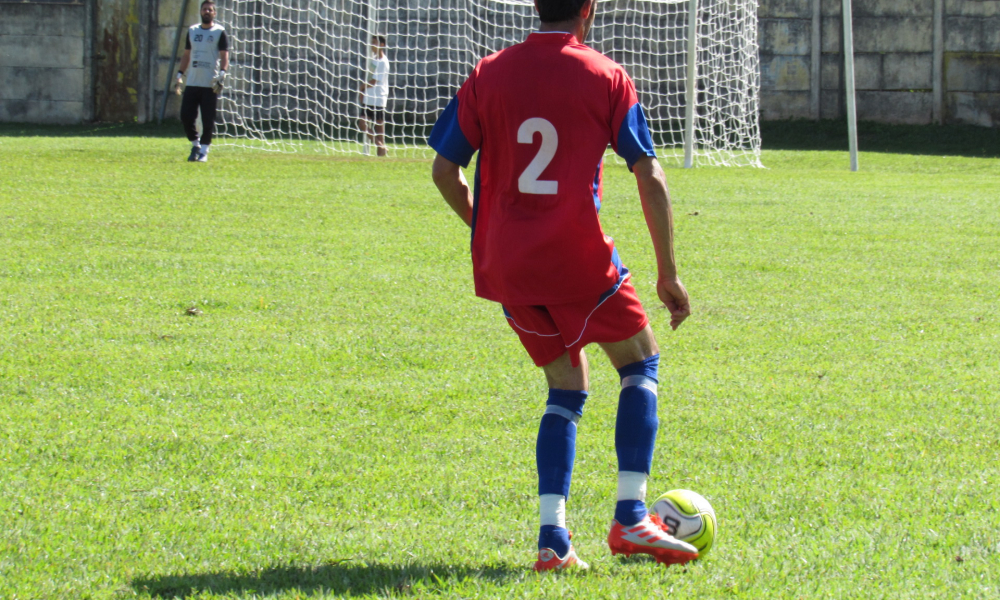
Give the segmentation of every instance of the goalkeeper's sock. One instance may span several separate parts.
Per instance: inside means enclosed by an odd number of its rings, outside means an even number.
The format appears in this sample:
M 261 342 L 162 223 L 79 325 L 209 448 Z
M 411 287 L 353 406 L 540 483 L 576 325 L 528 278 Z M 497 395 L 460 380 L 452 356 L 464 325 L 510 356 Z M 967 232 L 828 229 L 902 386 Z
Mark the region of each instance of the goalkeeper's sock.
M 192 147 L 195 149 L 199 149 L 201 148 L 201 144 L 199 140 L 198 141 L 197 139 L 192 141 Z
M 615 519 L 624 526 L 634 525 L 646 517 L 647 511 L 645 506 L 646 480 L 651 468 L 656 433 L 658 428 L 656 387 L 657 383 L 659 354 L 641 361 L 627 365 L 618 370 L 622 386 L 617 414 L 615 440 L 619 468 L 618 491 Z
M 203 155 L 207 155 L 209 151 L 210 147 L 210 144 L 202 144 L 200 147 L 200 153 Z

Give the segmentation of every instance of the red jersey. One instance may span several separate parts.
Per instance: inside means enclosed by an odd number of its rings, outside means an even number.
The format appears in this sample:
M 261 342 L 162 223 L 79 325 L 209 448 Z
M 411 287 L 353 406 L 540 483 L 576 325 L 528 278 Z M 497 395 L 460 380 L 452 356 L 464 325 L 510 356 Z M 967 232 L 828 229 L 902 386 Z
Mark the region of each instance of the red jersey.
M 631 79 L 620 65 L 576 40 L 570 33 L 533 33 L 525 41 L 482 59 L 437 122 L 428 142 L 441 156 L 466 167 L 475 151 L 479 151 L 474 187 L 472 257 L 476 295 L 510 305 L 543 305 L 567 303 L 595 297 L 617 285 L 621 274 L 612 239 L 604 235 L 597 215 L 601 204 L 603 156 L 609 144 L 631 166 L 642 156 L 655 156 L 648 128 Z

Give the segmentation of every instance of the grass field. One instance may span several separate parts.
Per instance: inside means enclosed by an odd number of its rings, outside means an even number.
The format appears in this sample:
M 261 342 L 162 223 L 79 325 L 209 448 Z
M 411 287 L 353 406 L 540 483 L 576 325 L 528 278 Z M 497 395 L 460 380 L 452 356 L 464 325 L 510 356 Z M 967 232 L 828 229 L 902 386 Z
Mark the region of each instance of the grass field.
M 653 301 L 654 262 L 632 177 L 621 164 L 608 167 L 602 220 L 632 271 L 661 342 L 660 432 L 650 493 L 683 486 L 705 494 L 718 512 L 721 533 L 710 555 L 685 569 L 611 557 L 603 546 L 615 495 L 613 431 L 618 379 L 605 359 L 592 350 L 592 391 L 580 433 L 569 519 L 576 547 L 593 572 L 564 576 L 531 574 L 536 530 L 534 439 L 545 396 L 544 384 L 495 306 L 472 296 L 467 230 L 440 199 L 429 178 L 429 162 L 265 154 L 214 147 L 209 164 L 189 164 L 178 127 L 0 128 L 0 598 L 554 598 L 996 598 L 1000 596 L 1000 138 L 995 131 L 866 127 L 859 173 L 850 173 L 834 131 L 795 123 L 765 130 L 765 169 L 667 169 L 675 204 L 678 258 L 695 313 L 676 333 Z

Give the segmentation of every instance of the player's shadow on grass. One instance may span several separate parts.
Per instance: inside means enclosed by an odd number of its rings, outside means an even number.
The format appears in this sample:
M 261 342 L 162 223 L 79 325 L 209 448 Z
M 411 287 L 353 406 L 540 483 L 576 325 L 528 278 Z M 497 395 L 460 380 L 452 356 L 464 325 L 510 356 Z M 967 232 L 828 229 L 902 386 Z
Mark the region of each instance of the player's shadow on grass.
M 289 590 L 294 590 L 305 595 L 334 594 L 343 596 L 428 594 L 469 581 L 492 583 L 502 585 L 525 571 L 524 567 L 515 569 L 506 565 L 486 565 L 479 567 L 458 567 L 441 564 L 429 564 L 389 565 L 349 560 L 343 560 L 315 566 L 276 566 L 250 572 L 221 571 L 189 574 L 140 576 L 132 580 L 131 585 L 136 591 L 158 598 L 186 598 L 206 592 L 214 595 L 249 594 L 265 596 Z

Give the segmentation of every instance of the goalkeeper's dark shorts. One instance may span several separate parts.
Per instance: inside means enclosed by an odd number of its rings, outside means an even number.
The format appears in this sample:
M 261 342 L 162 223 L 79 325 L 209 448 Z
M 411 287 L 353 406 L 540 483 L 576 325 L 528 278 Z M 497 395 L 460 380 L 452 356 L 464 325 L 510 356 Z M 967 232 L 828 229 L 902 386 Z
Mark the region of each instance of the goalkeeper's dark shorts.
M 364 108 L 366 118 L 370 121 L 372 121 L 380 124 L 385 122 L 385 108 L 365 105 Z

